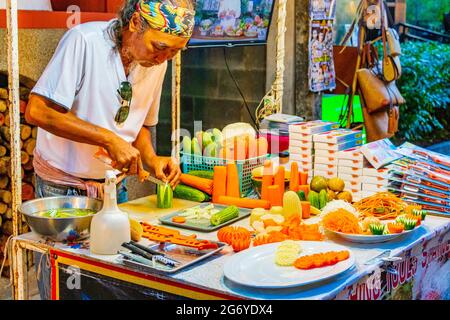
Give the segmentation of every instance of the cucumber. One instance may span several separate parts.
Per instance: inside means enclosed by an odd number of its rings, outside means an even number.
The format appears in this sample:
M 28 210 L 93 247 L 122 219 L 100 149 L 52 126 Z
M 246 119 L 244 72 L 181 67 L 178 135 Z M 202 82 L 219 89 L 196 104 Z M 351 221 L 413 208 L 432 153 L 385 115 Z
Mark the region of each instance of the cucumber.
M 239 216 L 239 209 L 235 206 L 230 206 L 226 208 L 215 214 L 211 217 L 210 221 L 213 226 L 217 226 L 235 218 Z
M 327 189 L 322 189 L 319 194 L 319 209 L 323 209 L 326 205 L 328 201 L 328 194 L 326 190 Z
M 372 234 L 375 235 L 383 235 L 383 234 L 385 230 L 385 225 L 383 224 L 377 223 L 373 223 L 369 225 L 369 228 Z
M 300 201 L 307 201 L 304 191 L 301 190 L 297 192 L 298 198 L 299 196 Z
M 214 173 L 213 171 L 199 170 L 192 170 L 194 171 L 189 171 L 188 174 L 191 175 L 203 178 L 212 180 L 213 178 Z
M 311 190 L 308 195 L 308 200 L 313 207 L 320 209 L 319 198 L 319 194 L 316 192 Z
M 200 146 L 199 142 L 197 138 L 193 138 L 192 140 L 191 153 L 195 155 L 202 156 L 202 148 Z
M 199 202 L 205 202 L 210 200 L 210 196 L 205 193 L 201 191 L 191 187 L 181 184 L 180 184 L 175 188 L 174 193 L 174 197 L 177 198 L 182 199 Z
M 170 185 L 168 184 L 164 186 L 158 185 L 157 188 L 157 208 L 165 209 L 174 207 L 173 206 L 173 191 Z

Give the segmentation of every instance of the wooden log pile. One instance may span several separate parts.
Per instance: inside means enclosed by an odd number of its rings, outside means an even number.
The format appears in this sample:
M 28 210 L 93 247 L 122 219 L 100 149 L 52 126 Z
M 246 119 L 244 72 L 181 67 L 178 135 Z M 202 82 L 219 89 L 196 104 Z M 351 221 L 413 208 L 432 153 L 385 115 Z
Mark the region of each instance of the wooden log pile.
M 11 156 L 10 152 L 11 148 L 10 142 L 11 138 L 10 127 L 11 120 L 9 114 L 8 90 L 4 87 L 0 87 L 0 265 L 3 260 L 6 250 L 5 245 L 8 238 L 13 233 L 12 214 L 11 203 L 12 205 L 11 180 Z M 25 111 L 30 91 L 28 88 L 21 86 L 20 90 L 21 106 L 20 104 L 21 118 L 20 134 L 21 140 L 22 182 L 22 197 L 23 201 L 34 199 L 34 189 L 35 183 L 33 165 L 33 154 L 36 144 L 37 132 L 37 128 L 27 123 L 25 119 Z M 7 260 L 3 273 L 4 276 L 9 276 L 9 271 L 10 262 Z M 28 232 L 29 228 L 26 223 L 22 223 L 22 233 Z M 28 258 L 31 260 L 31 251 Z

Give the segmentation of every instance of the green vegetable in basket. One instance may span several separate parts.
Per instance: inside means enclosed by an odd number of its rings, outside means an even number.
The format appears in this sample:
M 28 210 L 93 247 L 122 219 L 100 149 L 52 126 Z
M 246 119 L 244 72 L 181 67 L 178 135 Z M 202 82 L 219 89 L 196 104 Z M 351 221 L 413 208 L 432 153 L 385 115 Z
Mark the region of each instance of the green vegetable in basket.
M 373 223 L 369 225 L 369 228 L 372 234 L 375 235 L 383 235 L 385 230 L 385 225 L 380 223 Z
M 207 132 L 203 132 L 202 139 L 202 145 L 203 149 L 204 149 L 212 143 L 213 143 L 212 137 L 211 133 Z
M 191 170 L 193 171 L 189 171 L 188 174 L 191 175 L 203 178 L 212 180 L 213 178 L 214 173 L 213 171 L 201 170 Z
M 173 191 L 170 185 L 166 184 L 165 186 L 159 185 L 157 187 L 157 208 L 165 209 L 174 207 L 173 206 Z
M 193 138 L 192 141 L 191 149 L 191 153 L 198 156 L 202 156 L 202 148 L 201 148 L 197 138 Z
M 230 206 L 226 208 L 217 213 L 212 216 L 210 221 L 213 226 L 217 226 L 235 218 L 239 216 L 239 209 L 235 206 Z
M 192 142 L 190 138 L 188 136 L 184 136 L 183 139 L 182 144 L 183 148 L 183 152 L 187 154 L 191 154 L 191 146 Z
M 177 198 L 182 199 L 199 202 L 205 202 L 210 200 L 210 196 L 205 193 L 201 191 L 191 187 L 181 184 L 179 184 L 175 189 L 173 193 L 174 197 Z M 189 172 L 190 175 L 193 172 Z
M 211 142 L 205 147 L 204 152 L 204 156 L 209 157 L 217 157 L 219 148 L 217 144 L 213 142 Z
M 223 137 L 222 133 L 219 129 L 215 128 L 214 128 L 212 132 L 213 136 L 213 140 L 216 144 L 221 145 L 222 145 L 223 141 Z

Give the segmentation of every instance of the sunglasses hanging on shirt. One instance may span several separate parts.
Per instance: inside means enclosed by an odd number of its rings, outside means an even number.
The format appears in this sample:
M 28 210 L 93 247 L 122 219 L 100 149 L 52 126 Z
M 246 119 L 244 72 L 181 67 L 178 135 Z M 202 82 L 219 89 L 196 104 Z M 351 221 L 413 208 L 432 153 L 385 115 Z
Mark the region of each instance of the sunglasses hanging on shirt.
M 130 82 L 126 81 L 125 81 L 121 83 L 120 87 L 117 91 L 121 99 L 121 106 L 118 111 L 115 117 L 115 122 L 116 120 L 117 125 L 122 125 L 127 119 L 129 115 L 131 102 L 132 98 L 132 86 Z

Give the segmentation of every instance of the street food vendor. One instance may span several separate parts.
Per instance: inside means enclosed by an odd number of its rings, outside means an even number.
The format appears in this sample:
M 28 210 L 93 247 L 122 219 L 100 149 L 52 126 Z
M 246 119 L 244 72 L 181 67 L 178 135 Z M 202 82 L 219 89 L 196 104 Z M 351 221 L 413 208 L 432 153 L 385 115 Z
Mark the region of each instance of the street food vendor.
M 100 195 L 105 171 L 112 168 L 94 156 L 102 147 L 112 160 L 113 168 L 127 175 L 136 175 L 145 164 L 152 170 L 157 178 L 168 182 L 175 188 L 181 173 L 179 166 L 172 158 L 157 156 L 151 144 L 151 127 L 157 125 L 161 94 L 168 61 L 186 46 L 194 28 L 194 6 L 192 0 L 127 0 L 116 19 L 109 22 L 91 22 L 74 27 L 63 36 L 50 62 L 32 91 L 26 113 L 27 121 L 39 127 L 36 149 L 33 162 L 36 174 L 36 197 L 43 197 L 69 195 L 85 195 L 96 198 Z M 48 272 L 41 272 L 43 278 L 40 284 L 41 297 L 49 298 Z M 118 202 L 127 201 L 126 187 L 118 186 Z M 47 268 L 41 264 L 41 271 Z M 171 139 L 169 134 L 164 139 Z
M 148 166 L 159 179 L 169 182 L 174 188 L 181 173 L 179 167 L 172 158 L 157 156 L 151 144 L 151 127 L 157 125 L 161 93 L 168 60 L 172 59 L 181 49 L 185 48 L 193 30 L 195 14 L 191 0 L 176 0 L 148 1 L 128 0 L 119 14 L 119 18 L 109 22 L 93 22 L 80 25 L 68 31 L 61 40 L 53 57 L 32 91 L 26 114 L 27 121 L 39 127 L 34 162 L 37 181 L 36 193 L 38 197 L 61 195 L 85 195 L 96 197 L 101 194 L 101 184 L 106 170 L 111 168 L 94 156 L 101 147 L 109 153 L 114 168 L 128 175 L 137 174 L 143 164 Z M 119 187 L 122 193 L 121 201 L 126 200 L 123 187 Z

